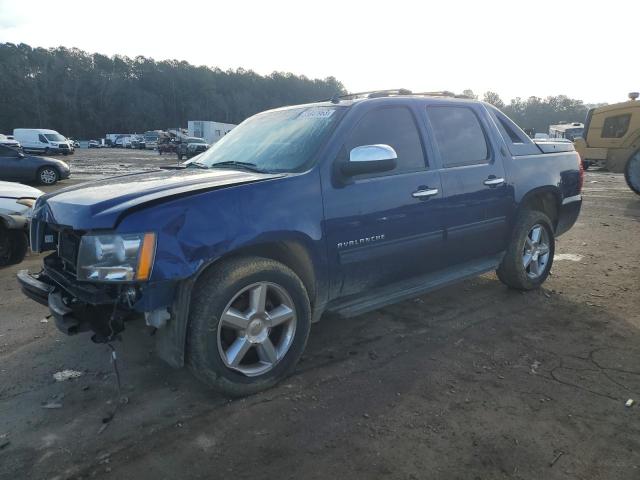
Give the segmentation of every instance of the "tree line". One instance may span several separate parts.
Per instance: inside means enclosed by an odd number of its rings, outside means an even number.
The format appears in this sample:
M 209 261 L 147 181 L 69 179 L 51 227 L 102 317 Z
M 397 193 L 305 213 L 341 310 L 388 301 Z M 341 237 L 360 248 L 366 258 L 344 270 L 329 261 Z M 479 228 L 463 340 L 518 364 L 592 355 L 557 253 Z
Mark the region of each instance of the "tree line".
M 51 128 L 69 137 L 86 139 L 102 137 L 106 133 L 128 133 L 185 126 L 188 120 L 212 120 L 229 123 L 238 123 L 254 113 L 279 106 L 309 102 L 329 98 L 337 92 L 345 93 L 344 85 L 334 78 L 313 79 L 288 73 L 277 72 L 264 76 L 245 69 L 227 70 L 192 65 L 184 61 L 173 60 L 159 61 L 141 56 L 133 58 L 117 55 L 110 57 L 96 53 L 91 54 L 75 48 L 33 48 L 25 44 L 0 43 L 0 133 L 11 133 L 14 128 Z
M 565 95 L 551 96 L 544 98 L 533 96 L 523 99 L 519 97 L 512 99 L 509 103 L 505 103 L 498 94 L 492 91 L 486 91 L 482 99 L 486 102 L 492 104 L 501 110 L 522 128 L 528 131 L 547 133 L 549 125 L 574 122 L 584 122 L 588 109 L 601 106 L 605 104 L 584 104 L 582 100 L 572 99 Z M 462 93 L 472 98 L 479 98 L 470 90 L 466 90 Z
M 184 61 L 172 60 L 158 61 L 140 55 L 134 58 L 118 55 L 110 57 L 97 53 L 92 54 L 75 48 L 33 48 L 25 44 L 0 43 L 0 133 L 10 133 L 15 128 L 51 128 L 73 138 L 100 138 L 106 133 L 128 133 L 184 126 L 188 120 L 212 120 L 230 123 L 238 123 L 254 113 L 275 107 L 321 100 L 346 91 L 342 83 L 333 77 L 313 79 L 288 73 L 277 72 L 264 76 L 245 69 L 228 70 L 192 65 Z M 563 95 L 543 98 L 533 96 L 526 99 L 516 98 L 506 104 L 496 92 L 484 93 L 483 100 L 501 109 L 524 129 L 545 133 L 551 123 L 583 121 L 589 106 L 578 100 Z M 478 98 L 471 90 L 464 90 L 467 96 Z

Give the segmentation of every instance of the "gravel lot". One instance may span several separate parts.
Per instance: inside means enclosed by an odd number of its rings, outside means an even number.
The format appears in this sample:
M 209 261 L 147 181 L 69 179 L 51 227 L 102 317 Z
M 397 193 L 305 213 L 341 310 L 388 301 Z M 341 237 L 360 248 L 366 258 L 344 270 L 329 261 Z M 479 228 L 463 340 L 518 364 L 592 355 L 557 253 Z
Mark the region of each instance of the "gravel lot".
M 307 352 L 294 376 L 270 391 L 241 400 L 229 401 L 201 386 L 186 370 L 171 370 L 153 354 L 153 340 L 141 324 L 130 324 L 122 342 L 116 343 L 126 404 L 120 406 L 111 423 L 103 423 L 116 406 L 117 392 L 107 346 L 91 344 L 88 334 L 68 338 L 57 331 L 46 309 L 23 297 L 14 278 L 20 268 L 38 269 L 41 257 L 30 255 L 22 265 L 0 270 L 0 479 L 126 478 L 147 479 L 180 478 L 350 478 L 420 479 L 443 478 L 478 479 L 640 479 L 640 406 L 624 407 L 628 399 L 640 400 L 640 198 L 628 190 L 621 175 L 588 171 L 582 214 L 574 229 L 559 239 L 553 271 L 544 289 L 524 294 L 508 290 L 491 274 L 349 320 L 327 317 L 313 327 Z M 74 175 L 56 188 L 98 176 L 175 162 L 175 158 L 144 151 L 112 150 L 79 150 L 70 160 Z M 68 368 L 82 372 L 80 377 L 58 383 L 51 375 Z

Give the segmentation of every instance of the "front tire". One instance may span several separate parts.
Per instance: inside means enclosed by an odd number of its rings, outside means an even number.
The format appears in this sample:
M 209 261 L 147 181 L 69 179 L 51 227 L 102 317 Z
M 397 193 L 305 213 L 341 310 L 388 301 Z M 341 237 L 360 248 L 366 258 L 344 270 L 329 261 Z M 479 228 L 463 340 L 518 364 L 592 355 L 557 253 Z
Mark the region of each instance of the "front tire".
M 555 241 L 553 225 L 545 213 L 534 210 L 525 210 L 518 218 L 510 242 L 504 257 L 496 272 L 499 279 L 508 287 L 520 290 L 532 290 L 540 287 L 548 277 L 553 261 L 555 249 Z
M 266 258 L 251 257 L 229 260 L 205 272 L 195 286 L 190 308 L 187 357 L 189 365 L 196 376 L 207 384 L 223 394 L 234 397 L 246 396 L 269 388 L 285 378 L 292 373 L 305 348 L 311 325 L 311 310 L 307 291 L 298 276 L 283 264 Z
M 28 241 L 27 236 L 22 230 L 9 230 L 3 227 L 0 227 L 0 267 L 12 265 L 20 263 L 24 258 L 28 249 Z
M 627 184 L 631 190 L 640 196 L 640 151 L 634 154 L 628 161 L 625 168 L 625 179 Z

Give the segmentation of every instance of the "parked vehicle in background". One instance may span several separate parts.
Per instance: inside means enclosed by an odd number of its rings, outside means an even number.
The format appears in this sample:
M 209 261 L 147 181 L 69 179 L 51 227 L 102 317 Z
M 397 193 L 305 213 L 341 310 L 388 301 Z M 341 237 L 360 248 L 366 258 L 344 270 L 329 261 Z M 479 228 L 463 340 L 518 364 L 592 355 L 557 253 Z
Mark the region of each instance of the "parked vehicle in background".
M 210 145 L 206 143 L 204 139 L 200 138 L 192 137 L 183 137 L 177 145 L 175 150 L 178 158 L 178 160 L 189 159 L 193 157 L 202 153 L 208 149 Z
M 573 142 L 577 138 L 582 136 L 584 128 L 583 124 L 579 122 L 574 122 L 570 123 L 565 123 L 554 125 L 549 125 L 549 138 L 554 139 L 565 139 L 569 140 Z
M 6 135 L 0 134 L 0 145 L 2 145 L 10 147 L 15 149 L 19 149 L 21 148 L 21 144 L 12 136 L 8 136 Z
M 0 181 L 0 267 L 20 263 L 28 251 L 28 222 L 31 215 L 31 209 L 36 200 L 44 193 L 35 188 L 17 183 Z
M 547 140 L 549 139 L 549 135 L 545 133 L 535 133 L 534 135 L 534 139 L 537 140 Z
M 99 142 L 96 140 L 89 140 L 88 144 L 88 148 L 100 148 L 100 142 Z
M 26 295 L 49 307 L 58 327 L 66 333 L 94 330 L 94 341 L 109 342 L 125 328 L 125 319 L 137 311 L 156 330 L 157 353 L 173 366 L 189 365 L 201 380 L 230 396 L 246 395 L 268 388 L 291 373 L 303 353 L 312 322 L 320 319 L 325 310 L 352 317 L 494 269 L 504 284 L 523 291 L 537 288 L 547 279 L 553 262 L 555 238 L 571 228 L 580 213 L 583 176 L 580 160 L 571 143 L 534 143 L 515 123 L 489 104 L 439 93 L 412 95 L 406 91 L 382 91 L 334 98 L 328 102 L 280 108 L 251 117 L 181 169 L 129 175 L 71 187 L 39 199 L 34 209 L 31 237 L 33 251 L 47 252 L 41 273 L 20 272 L 18 278 Z
M 188 136 L 197 138 L 201 138 L 210 145 L 214 144 L 221 139 L 233 129 L 237 125 L 228 123 L 209 121 L 188 121 L 188 129 L 187 127 Z
M 155 150 L 157 147 L 157 143 L 160 136 L 161 130 L 156 130 L 154 131 L 147 131 L 143 136 L 145 144 L 145 149 L 151 150 Z
M 75 151 L 73 145 L 63 136 L 55 130 L 43 129 L 28 129 L 20 128 L 13 131 L 14 137 L 21 144 L 24 151 L 35 152 L 40 152 L 46 154 L 50 154 L 61 153 L 65 155 L 71 154 Z
M 597 165 L 615 173 L 624 173 L 627 184 L 636 193 L 640 195 L 640 104 L 637 100 L 639 92 L 631 92 L 628 101 L 596 108 L 589 110 L 585 121 L 583 137 L 576 139 L 575 146 L 583 161 L 590 165 Z
M 70 139 L 72 138 L 67 138 L 67 139 L 74 149 L 80 148 L 80 142 L 76 140 Z
M 141 136 L 133 136 L 131 142 L 131 148 L 136 149 L 145 149 L 145 142 L 143 137 Z
M 61 160 L 51 158 L 29 155 L 12 148 L 4 146 L 0 146 L 0 180 L 5 180 L 29 182 L 36 182 L 47 185 L 55 184 L 59 180 L 68 178 L 70 175 L 70 169 L 68 164 Z

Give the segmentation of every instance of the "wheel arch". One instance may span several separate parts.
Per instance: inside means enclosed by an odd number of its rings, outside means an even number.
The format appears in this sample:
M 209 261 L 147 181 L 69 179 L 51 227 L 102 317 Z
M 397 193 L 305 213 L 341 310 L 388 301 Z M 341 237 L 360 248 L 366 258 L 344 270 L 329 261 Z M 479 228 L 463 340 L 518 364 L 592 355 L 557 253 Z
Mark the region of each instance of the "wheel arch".
M 554 230 L 557 228 L 560 215 L 560 210 L 562 203 L 562 198 L 558 188 L 550 186 L 545 186 L 533 189 L 525 194 L 519 203 L 512 225 L 515 225 L 516 220 L 523 211 L 530 209 L 541 211 L 547 215 L 552 222 Z
M 179 284 L 171 309 L 171 320 L 168 325 L 156 332 L 156 350 L 158 355 L 171 366 L 178 368 L 184 366 L 189 322 L 189 312 L 192 293 L 198 282 L 206 271 L 217 267 L 227 260 L 244 257 L 263 257 L 282 263 L 292 270 L 301 280 L 309 296 L 312 312 L 312 318 L 316 319 L 316 311 L 320 315 L 324 304 L 321 283 L 317 279 L 318 265 L 314 262 L 309 246 L 299 239 L 289 239 L 283 240 L 262 242 L 246 245 L 204 263 L 195 274 Z

